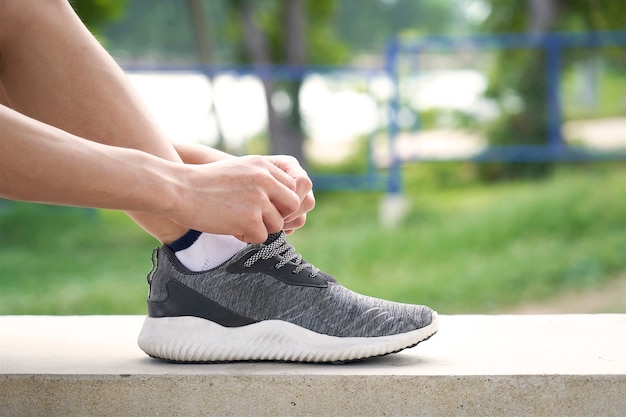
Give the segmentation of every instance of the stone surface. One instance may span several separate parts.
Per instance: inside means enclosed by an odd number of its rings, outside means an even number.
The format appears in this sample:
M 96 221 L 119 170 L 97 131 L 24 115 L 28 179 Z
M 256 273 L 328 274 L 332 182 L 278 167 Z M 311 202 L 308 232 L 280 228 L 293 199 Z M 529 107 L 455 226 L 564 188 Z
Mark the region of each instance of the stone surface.
M 307 364 L 249 363 L 189 365 L 168 363 L 146 357 L 135 342 L 144 317 L 136 316 L 0 316 L 0 416 L 117 415 L 121 416 L 146 415 L 186 416 L 205 415 L 305 415 L 338 416 L 428 415 L 623 416 L 626 411 L 626 315 L 579 315 L 441 316 L 440 331 L 432 339 L 401 353 L 358 363 L 339 365 Z

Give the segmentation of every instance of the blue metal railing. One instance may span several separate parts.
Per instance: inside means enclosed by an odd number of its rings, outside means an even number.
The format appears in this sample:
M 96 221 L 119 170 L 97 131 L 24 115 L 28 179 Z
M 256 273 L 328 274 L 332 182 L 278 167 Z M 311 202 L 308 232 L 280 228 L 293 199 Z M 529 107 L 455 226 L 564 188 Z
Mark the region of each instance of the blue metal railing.
M 390 160 L 386 176 L 374 167 L 369 150 L 372 143 L 368 142 L 368 165 L 365 173 L 357 175 L 312 175 L 317 189 L 386 189 L 390 193 L 402 193 L 402 164 L 415 161 L 470 160 L 479 162 L 500 161 L 534 162 L 626 159 L 626 149 L 609 153 L 568 146 L 561 135 L 562 115 L 561 80 L 561 55 L 564 48 L 581 47 L 594 48 L 610 46 L 626 46 L 626 31 L 607 32 L 530 34 L 476 35 L 470 36 L 428 36 L 410 40 L 394 40 L 388 43 L 385 53 L 385 64 L 383 68 L 373 68 L 326 66 L 290 66 L 286 65 L 256 66 L 233 65 L 229 66 L 183 65 L 156 64 L 146 65 L 129 64 L 122 66 L 129 72 L 199 73 L 211 78 L 227 74 L 238 76 L 253 76 L 262 80 L 302 80 L 312 74 L 353 77 L 357 75 L 368 79 L 385 75 L 392 83 L 392 95 L 388 103 L 388 124 L 387 128 Z M 432 52 L 481 51 L 502 49 L 540 49 L 546 52 L 546 89 L 548 132 L 545 145 L 488 146 L 483 152 L 474 156 L 430 159 L 418 156 L 404 157 L 398 153 L 396 145 L 400 131 L 398 117 L 401 108 L 399 83 L 400 79 L 398 67 L 400 57 L 410 54 L 417 61 L 421 53 Z
M 561 134 L 562 114 L 561 81 L 562 72 L 561 57 L 563 48 L 581 47 L 592 48 L 612 46 L 626 46 L 626 31 L 608 32 L 485 35 L 463 36 L 428 36 L 412 40 L 394 40 L 388 43 L 386 51 L 386 70 L 394 85 L 392 97 L 389 104 L 389 148 L 391 160 L 387 190 L 392 193 L 401 192 L 401 166 L 404 162 L 429 160 L 426 158 L 404 158 L 398 154 L 396 144 L 399 131 L 398 122 L 398 114 L 400 110 L 400 100 L 398 62 L 400 57 L 410 53 L 417 61 L 419 54 L 426 52 L 476 51 L 510 49 L 543 49 L 546 54 L 546 89 L 548 134 L 545 145 L 534 145 L 490 146 L 478 155 L 461 159 L 481 162 L 492 161 L 528 162 L 553 161 L 608 160 L 626 159 L 626 149 L 614 151 L 609 153 L 567 146 Z M 459 158 L 450 158 L 446 160 L 459 160 Z

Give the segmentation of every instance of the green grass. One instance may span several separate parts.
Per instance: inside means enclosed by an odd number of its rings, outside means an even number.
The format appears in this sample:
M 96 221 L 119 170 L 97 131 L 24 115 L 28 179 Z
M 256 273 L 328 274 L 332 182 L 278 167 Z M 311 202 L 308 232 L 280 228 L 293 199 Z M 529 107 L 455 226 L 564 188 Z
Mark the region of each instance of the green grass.
M 156 240 L 146 235 L 121 213 L 34 205 L 34 204 L 15 203 L 6 206 L 0 215 L 0 237 L 2 244 L 0 251 L 0 314 L 75 314 L 142 313 L 145 309 L 144 303 L 147 285 L 143 278 L 150 269 L 150 252 L 157 244 Z
M 544 300 L 570 289 L 592 289 L 626 270 L 626 165 L 612 164 L 559 169 L 553 177 L 543 181 L 481 185 L 468 180 L 450 181 L 450 175 L 466 178 L 467 166 L 445 167 L 445 186 L 433 186 L 433 177 L 439 168 L 427 165 L 406 168 L 405 174 L 409 213 L 401 225 L 389 231 L 378 224 L 378 209 L 383 195 L 379 193 L 317 193 L 317 208 L 310 214 L 307 225 L 289 238 L 307 260 L 335 276 L 343 284 L 359 292 L 393 300 L 429 304 L 444 313 L 497 311 L 527 301 Z M 17 203 L 0 205 L 0 314 L 140 314 L 145 312 L 146 274 L 150 268 L 150 252 L 157 244 L 122 214 L 108 211 L 90 211 Z

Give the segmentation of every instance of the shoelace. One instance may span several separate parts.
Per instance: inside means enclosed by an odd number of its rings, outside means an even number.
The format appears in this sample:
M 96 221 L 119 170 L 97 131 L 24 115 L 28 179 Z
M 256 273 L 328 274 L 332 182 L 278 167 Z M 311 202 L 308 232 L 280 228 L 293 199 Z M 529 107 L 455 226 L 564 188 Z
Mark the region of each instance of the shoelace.
M 275 266 L 276 269 L 280 269 L 290 262 L 296 265 L 296 267 L 292 272 L 293 274 L 297 274 L 307 268 L 311 269 L 310 277 L 315 277 L 319 271 L 319 269 L 303 260 L 302 256 L 296 252 L 294 247 L 287 242 L 284 232 L 280 232 L 272 242 L 267 244 L 245 262 L 243 266 L 250 267 L 256 262 L 261 259 L 266 260 L 278 255 L 282 259 Z

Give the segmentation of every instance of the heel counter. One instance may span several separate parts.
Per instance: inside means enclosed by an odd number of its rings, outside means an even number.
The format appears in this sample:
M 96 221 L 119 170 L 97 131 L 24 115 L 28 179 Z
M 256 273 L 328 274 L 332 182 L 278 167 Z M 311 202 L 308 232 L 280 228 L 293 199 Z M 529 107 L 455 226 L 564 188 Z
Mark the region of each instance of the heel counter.
M 159 279 L 160 275 L 160 268 L 159 267 L 162 262 L 163 257 L 161 253 L 161 248 L 158 247 L 153 250 L 151 257 L 152 266 L 146 277 L 147 282 L 149 286 L 147 301 L 160 300 L 167 297 L 167 294 L 163 294 L 163 290 L 164 290 L 160 284 L 161 279 Z

